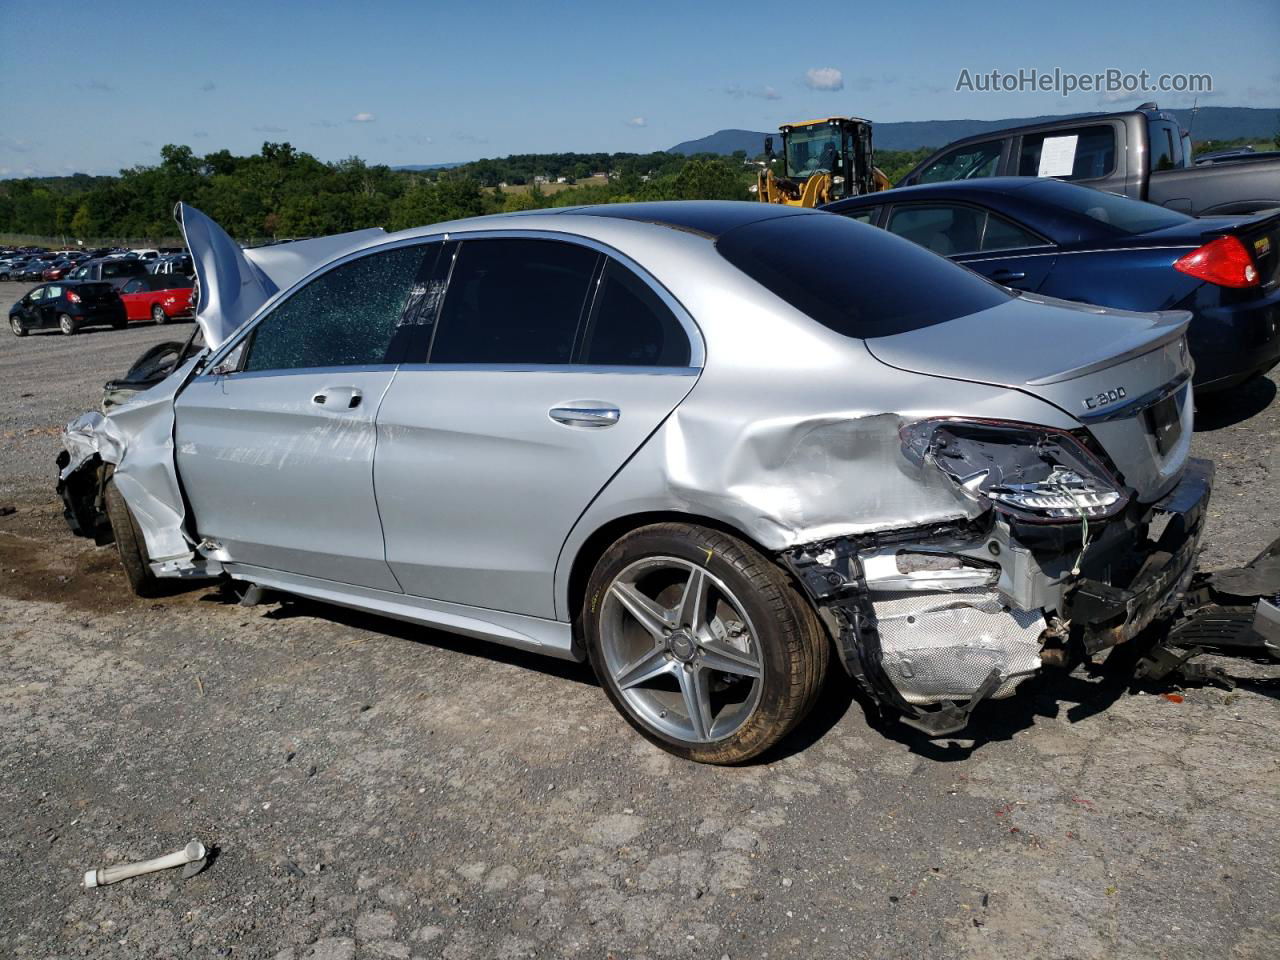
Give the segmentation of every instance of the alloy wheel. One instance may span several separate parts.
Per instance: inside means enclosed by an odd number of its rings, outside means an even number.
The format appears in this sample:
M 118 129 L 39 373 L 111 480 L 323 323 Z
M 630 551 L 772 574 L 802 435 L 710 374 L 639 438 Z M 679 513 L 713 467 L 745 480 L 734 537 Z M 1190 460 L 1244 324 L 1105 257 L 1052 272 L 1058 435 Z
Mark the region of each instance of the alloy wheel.
M 153 306 L 151 313 L 153 321 L 158 325 L 162 325 L 168 322 L 168 318 L 163 309 L 159 304 Z
M 71 316 L 67 314 L 62 314 L 59 318 L 59 328 L 64 335 L 71 335 L 75 333 L 77 328 L 75 322 Z
M 626 706 L 645 724 L 664 735 L 689 743 L 710 743 L 732 735 L 751 717 L 759 700 L 765 670 L 758 637 L 740 601 L 722 581 L 697 564 L 670 555 L 639 559 L 622 570 L 608 587 L 600 613 L 601 650 L 608 673 Z

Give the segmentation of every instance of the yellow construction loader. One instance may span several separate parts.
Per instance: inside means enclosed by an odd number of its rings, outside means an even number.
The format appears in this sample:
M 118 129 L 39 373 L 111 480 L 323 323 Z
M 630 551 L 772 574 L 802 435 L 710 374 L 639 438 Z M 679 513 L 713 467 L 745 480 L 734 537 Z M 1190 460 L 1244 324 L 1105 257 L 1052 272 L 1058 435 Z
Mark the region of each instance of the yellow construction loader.
M 780 126 L 782 149 L 781 164 L 773 149 L 773 137 L 765 138 L 765 165 L 759 174 L 755 191 L 760 201 L 806 207 L 813 207 L 846 197 L 887 189 L 892 185 L 882 171 L 874 166 L 871 122 L 861 118 L 832 117 L 807 122 Z

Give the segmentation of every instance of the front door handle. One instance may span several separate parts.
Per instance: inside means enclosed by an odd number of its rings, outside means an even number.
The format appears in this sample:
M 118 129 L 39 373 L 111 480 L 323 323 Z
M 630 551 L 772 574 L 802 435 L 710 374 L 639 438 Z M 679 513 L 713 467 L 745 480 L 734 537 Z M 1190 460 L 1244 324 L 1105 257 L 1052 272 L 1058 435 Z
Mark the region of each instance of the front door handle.
M 324 407 L 326 410 L 338 413 L 359 407 L 362 400 L 362 392 L 359 388 L 348 386 L 328 387 L 317 393 L 311 399 L 312 405 Z
M 990 277 L 998 283 L 1008 283 L 1014 281 L 1024 280 L 1026 276 L 1025 272 L 1009 270 L 1010 269 L 1001 269 L 994 272 Z
M 570 426 L 597 428 L 610 427 L 620 420 L 620 410 L 616 407 L 603 403 L 583 401 L 575 404 L 555 407 L 548 411 L 550 418 L 560 423 Z

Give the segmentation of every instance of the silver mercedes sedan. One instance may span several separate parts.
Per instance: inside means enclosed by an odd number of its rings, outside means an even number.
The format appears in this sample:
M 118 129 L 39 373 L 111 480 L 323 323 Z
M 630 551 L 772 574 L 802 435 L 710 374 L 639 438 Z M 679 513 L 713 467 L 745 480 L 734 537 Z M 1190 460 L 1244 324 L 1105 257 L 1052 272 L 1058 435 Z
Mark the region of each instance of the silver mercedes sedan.
M 471 219 L 387 235 L 380 230 L 244 250 L 195 208 L 177 209 L 197 268 L 204 349 L 108 416 L 89 413 L 68 424 L 59 485 L 74 530 L 116 544 L 133 588 L 145 595 L 166 579 L 227 578 L 252 602 L 266 591 L 300 595 L 563 658 L 590 661 L 608 698 L 642 735 L 677 755 L 710 763 L 742 762 L 770 748 L 804 719 L 833 667 L 882 709 L 935 736 L 962 730 L 977 703 L 1009 696 L 1025 677 L 1127 640 L 1169 611 L 1191 575 L 1211 483 L 1210 465 L 1188 459 L 1192 411 L 1184 313 L 1135 314 L 1016 294 L 897 237 L 833 214 L 764 204 L 687 202 L 589 207 Z

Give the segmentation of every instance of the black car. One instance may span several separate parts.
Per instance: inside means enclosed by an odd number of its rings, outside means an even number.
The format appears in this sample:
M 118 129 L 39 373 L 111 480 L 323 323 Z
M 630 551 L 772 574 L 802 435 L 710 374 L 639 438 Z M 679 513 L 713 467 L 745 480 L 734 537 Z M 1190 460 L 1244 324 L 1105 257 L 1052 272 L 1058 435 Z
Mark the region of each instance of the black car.
M 26 258 L 17 256 L 4 261 L 0 261 L 0 281 L 18 280 L 23 269 L 26 263 Z
M 21 269 L 13 274 L 13 279 L 35 281 L 39 281 L 43 279 L 43 272 L 52 265 L 52 260 L 38 259 L 33 259 L 28 261 Z
M 133 277 L 146 275 L 148 271 L 146 262 L 139 259 L 111 258 L 91 260 L 81 264 L 68 275 L 67 279 L 75 281 L 101 281 L 110 283 L 117 290 Z
M 57 327 L 66 335 L 74 334 L 84 326 L 107 324 L 114 329 L 123 329 L 127 323 L 125 308 L 111 283 L 63 281 L 43 284 L 34 288 L 11 308 L 9 316 L 10 327 L 16 336 L 25 336 L 29 331 Z

